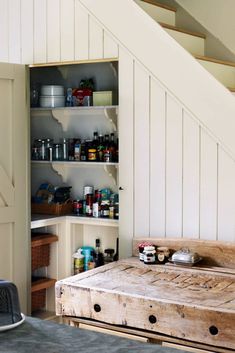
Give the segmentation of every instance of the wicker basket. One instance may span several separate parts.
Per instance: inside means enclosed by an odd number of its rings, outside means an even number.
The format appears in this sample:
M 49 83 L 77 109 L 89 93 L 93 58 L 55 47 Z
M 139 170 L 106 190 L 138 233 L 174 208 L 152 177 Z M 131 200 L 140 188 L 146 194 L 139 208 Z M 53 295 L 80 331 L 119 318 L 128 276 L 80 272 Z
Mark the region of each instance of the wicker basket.
M 45 267 L 49 266 L 50 262 L 50 244 L 46 244 L 41 246 L 33 247 L 31 249 L 31 258 L 32 266 L 31 264 L 32 271 L 33 271 L 41 267 Z
M 43 203 L 32 203 L 31 206 L 31 212 L 34 214 L 42 214 L 55 215 L 59 216 L 60 215 L 64 215 L 72 213 L 73 207 L 72 201 L 70 200 L 68 200 L 68 201 L 62 204 L 58 203 L 51 204 Z
M 46 289 L 42 289 L 34 292 L 32 292 L 31 299 L 31 310 L 34 311 L 39 310 L 45 307 L 46 299 Z

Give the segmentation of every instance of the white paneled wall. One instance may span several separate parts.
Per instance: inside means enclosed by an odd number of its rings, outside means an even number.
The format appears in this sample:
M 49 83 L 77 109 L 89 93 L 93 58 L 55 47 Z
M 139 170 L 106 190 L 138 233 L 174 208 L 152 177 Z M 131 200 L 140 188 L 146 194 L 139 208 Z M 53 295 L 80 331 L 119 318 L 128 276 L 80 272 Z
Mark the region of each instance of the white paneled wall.
M 205 126 L 178 99 L 143 65 L 104 27 L 76 0 L 0 0 L 0 61 L 23 63 L 34 63 L 97 59 L 119 57 L 119 118 L 120 144 L 120 170 L 119 181 L 124 190 L 120 192 L 120 201 L 123 207 L 120 211 L 120 232 L 122 253 L 130 254 L 130 241 L 133 234 L 137 236 L 157 236 L 194 238 L 235 241 L 235 163 L 215 138 L 209 134 Z
M 118 53 L 118 46 L 113 39 L 112 36 L 103 29 L 94 18 L 89 15 L 80 4 L 78 0 L 0 0 L 0 40 L 1 44 L 0 53 L 0 61 L 4 62 L 21 63 L 25 64 L 81 60 L 109 58 L 117 57 Z

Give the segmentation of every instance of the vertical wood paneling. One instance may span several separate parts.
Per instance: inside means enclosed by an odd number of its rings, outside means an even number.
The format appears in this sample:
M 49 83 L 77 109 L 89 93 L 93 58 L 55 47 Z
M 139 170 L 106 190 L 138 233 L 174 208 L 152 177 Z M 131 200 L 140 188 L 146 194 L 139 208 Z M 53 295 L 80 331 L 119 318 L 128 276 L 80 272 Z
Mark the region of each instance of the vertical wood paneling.
M 89 56 L 89 18 L 88 14 L 81 5 L 78 1 L 75 1 L 75 60 L 87 60 Z
M 199 154 L 200 150 L 199 143 L 200 145 L 200 130 L 198 125 L 191 117 L 187 112 L 184 112 L 183 119 L 183 237 L 195 238 L 199 238 L 199 194 L 200 168 L 200 158 Z
M 96 20 L 91 17 L 89 17 L 89 59 L 99 59 L 103 58 L 103 31 L 102 27 L 98 24 Z
M 215 141 L 203 130 L 201 130 L 201 166 L 200 197 L 200 238 L 203 239 L 213 240 L 217 240 L 217 145 Z
M 33 58 L 34 48 L 34 2 L 31 0 L 21 0 L 21 32 L 22 54 L 22 58 L 21 60 L 23 64 L 29 64 L 34 62 L 34 56 Z
M 46 62 L 47 60 L 47 1 L 45 0 L 34 0 L 34 62 L 37 63 Z
M 133 209 L 134 205 L 133 200 L 133 159 L 134 155 L 133 144 L 133 128 L 134 124 L 133 97 L 133 85 L 134 80 L 133 59 L 124 49 L 120 49 L 119 62 L 119 114 L 118 118 L 119 122 L 119 162 L 120 166 L 119 171 L 119 186 L 125 190 L 119 192 L 119 202 L 120 206 L 119 213 L 120 220 L 119 224 L 120 256 L 123 258 L 131 256 L 132 252 L 133 222 Z
M 8 19 L 8 10 L 9 12 L 8 5 L 8 0 L 1 0 L 0 3 L 0 61 L 3 62 L 8 62 L 9 58 L 9 38 Z
M 118 57 L 118 46 L 117 44 L 107 32 L 108 31 L 104 31 L 104 58 L 114 58 Z
M 135 117 L 134 124 L 134 234 L 137 236 L 149 236 L 149 204 L 150 206 L 149 197 L 149 154 L 149 114 L 150 110 L 149 105 L 149 74 L 137 63 L 135 63 L 134 90 L 134 113 Z
M 21 13 L 20 8 L 20 0 L 9 0 L 9 53 L 9 62 L 14 63 L 21 63 L 21 24 L 20 26 L 21 21 L 20 17 Z
M 60 0 L 47 0 L 47 62 L 53 62 L 60 61 L 61 57 L 60 38 Z
M 165 135 L 165 127 L 166 121 L 165 117 L 166 111 L 166 107 L 165 103 L 166 94 L 164 89 L 160 87 L 156 80 L 151 79 L 150 102 L 150 172 L 150 236 L 165 236 L 165 175 L 165 142 L 166 144 Z
M 74 0 L 61 0 L 61 61 L 70 61 L 74 60 L 74 39 L 75 41 L 74 32 L 74 23 L 75 13 L 74 15 L 75 5 Z
M 182 237 L 182 108 L 171 96 L 167 95 L 167 110 L 166 133 L 166 236 Z
M 219 151 L 218 162 L 218 240 L 223 241 L 231 241 L 235 242 L 235 163 L 220 147 Z

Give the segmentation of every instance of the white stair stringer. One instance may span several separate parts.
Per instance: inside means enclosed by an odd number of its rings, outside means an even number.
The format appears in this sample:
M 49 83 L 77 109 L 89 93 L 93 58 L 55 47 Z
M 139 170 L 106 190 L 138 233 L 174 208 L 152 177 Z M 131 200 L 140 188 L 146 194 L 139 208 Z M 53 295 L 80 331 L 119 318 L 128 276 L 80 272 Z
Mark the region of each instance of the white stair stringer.
M 145 2 L 141 0 L 135 0 L 136 3 L 157 22 L 162 22 L 171 25 L 175 26 L 175 11 L 167 9 L 168 8 L 159 7 L 150 3 Z
M 174 97 L 186 107 L 210 133 L 235 159 L 235 141 L 234 137 L 235 125 L 235 102 L 233 96 L 173 39 L 140 8 L 136 3 L 131 0 L 100 0 L 95 2 L 92 0 L 78 0 L 84 5 L 88 12 L 92 15 L 100 22 L 104 29 L 108 30 L 120 45 L 128 49 L 129 53 L 137 60 L 172 93 Z M 130 27 L 130 18 L 132 19 Z

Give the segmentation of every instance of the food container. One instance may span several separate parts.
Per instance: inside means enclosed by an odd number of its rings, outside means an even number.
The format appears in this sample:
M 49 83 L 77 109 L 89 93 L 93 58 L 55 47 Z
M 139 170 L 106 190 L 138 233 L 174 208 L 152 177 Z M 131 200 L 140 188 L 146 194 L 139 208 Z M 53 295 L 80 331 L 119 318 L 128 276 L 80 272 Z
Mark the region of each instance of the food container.
M 170 260 L 171 261 L 177 264 L 181 264 L 192 265 L 200 261 L 201 259 L 197 253 L 195 252 L 190 251 L 188 248 L 181 248 L 181 249 L 175 252 Z
M 168 247 L 157 247 L 156 254 L 156 262 L 160 264 L 163 264 L 167 262 L 170 256 L 170 252 Z
M 42 85 L 41 88 L 41 96 L 64 96 L 64 87 L 60 85 Z
M 65 97 L 63 96 L 40 96 L 40 107 L 44 108 L 48 108 L 63 107 L 65 106 Z
M 112 105 L 112 91 L 95 91 L 97 92 L 93 92 L 93 105 L 96 106 L 108 106 Z
M 143 254 L 144 250 L 144 247 L 148 246 L 152 246 L 154 245 L 150 242 L 144 241 L 146 242 L 139 243 L 138 245 L 139 255 L 139 259 L 140 261 L 144 261 L 144 252 Z

